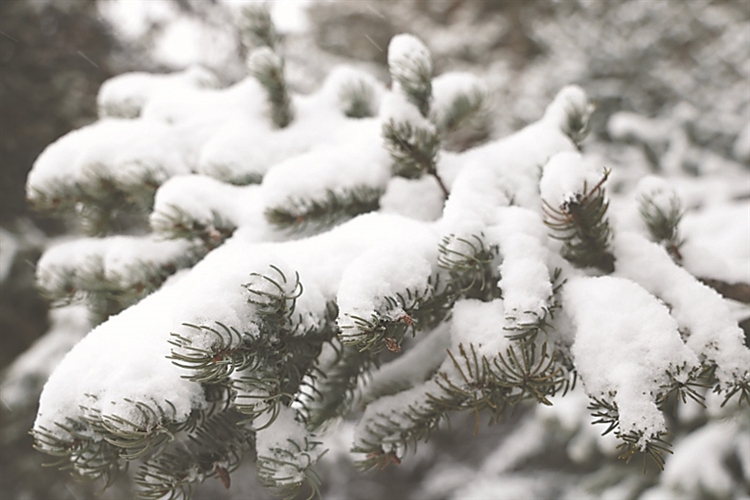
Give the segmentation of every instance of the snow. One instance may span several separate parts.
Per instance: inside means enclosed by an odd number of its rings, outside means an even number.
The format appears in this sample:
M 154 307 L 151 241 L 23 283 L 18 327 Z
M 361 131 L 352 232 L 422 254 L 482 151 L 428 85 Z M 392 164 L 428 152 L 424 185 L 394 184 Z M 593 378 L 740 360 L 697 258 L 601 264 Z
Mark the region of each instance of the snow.
M 548 305 L 548 300 L 552 295 L 552 285 L 550 281 L 550 273 L 547 267 L 548 251 L 545 245 L 547 239 L 546 230 L 540 217 L 536 212 L 519 207 L 506 207 L 498 210 L 499 224 L 488 232 L 488 236 L 498 243 L 503 260 L 499 268 L 501 277 L 499 285 L 503 292 L 505 312 L 508 325 L 517 327 L 526 324 L 536 323 L 539 319 L 545 316 L 545 309 Z
M 380 116 L 383 122 L 386 123 L 391 120 L 395 123 L 407 123 L 417 128 L 423 129 L 430 132 L 435 133 L 435 126 L 426 118 L 422 116 L 418 108 L 408 100 L 405 93 L 398 82 L 394 82 L 392 91 L 384 96 L 380 109 Z
M 123 291 L 144 286 L 152 281 L 154 274 L 163 274 L 168 267 L 173 269 L 169 274 L 192 263 L 197 257 L 199 252 L 189 240 L 165 240 L 148 236 L 143 237 L 131 236 L 113 236 L 105 238 L 85 238 L 62 242 L 49 248 L 40 259 L 37 265 L 37 286 L 54 297 L 61 297 L 77 290 L 94 291 L 101 288 L 103 284 Z
M 744 334 L 733 318 L 728 306 L 718 293 L 699 282 L 685 270 L 674 263 L 663 248 L 634 233 L 623 233 L 615 236 L 612 245 L 615 257 L 616 274 L 634 281 L 663 301 L 670 305 L 672 315 L 685 333 L 687 346 L 698 356 L 705 357 L 717 365 L 716 375 L 720 383 L 725 386 L 737 378 L 746 376 L 750 362 L 750 350 L 744 344 Z
M 431 105 L 432 110 L 431 114 L 435 117 L 435 121 L 439 123 L 455 100 L 460 96 L 471 96 L 474 94 L 487 95 L 488 91 L 485 85 L 476 75 L 466 72 L 448 72 L 435 77 L 432 82 L 432 91 L 433 99 Z
M 685 243 L 680 249 L 683 256 L 683 267 L 695 276 L 724 280 L 730 283 L 737 282 L 750 283 L 750 204 L 749 200 L 723 204 L 717 204 L 698 211 L 690 211 L 685 214 L 680 225 L 681 234 L 685 236 Z
M 340 311 L 338 323 L 345 337 L 356 335 L 358 328 L 356 318 L 378 318 L 387 313 L 388 319 L 395 320 L 405 312 L 399 309 L 389 311 L 385 298 L 396 298 L 397 294 L 405 294 L 407 290 L 422 291 L 427 287 L 428 279 L 432 276 L 437 258 L 437 234 L 428 226 L 422 226 L 407 238 L 397 242 L 389 242 L 388 247 L 378 245 L 359 256 L 344 272 L 339 288 L 337 300 Z
M 101 87 L 97 96 L 97 103 L 101 117 L 111 116 L 115 117 L 134 118 L 140 115 L 142 109 L 154 95 L 172 91 L 183 87 L 194 88 L 211 88 L 218 87 L 218 79 L 211 71 L 199 66 L 189 66 L 186 70 L 169 74 L 154 74 L 142 72 L 131 72 L 116 76 L 104 82 Z
M 553 209 L 558 210 L 566 203 L 578 201 L 592 190 L 603 177 L 603 172 L 587 161 L 577 152 L 561 152 L 552 157 L 544 168 L 544 172 L 540 184 L 541 195 L 545 202 Z
M 424 221 L 435 221 L 441 217 L 444 204 L 444 196 L 434 176 L 423 176 L 418 179 L 408 179 L 400 177 L 392 177 L 388 182 L 385 192 L 380 199 L 380 212 L 385 213 L 393 213 Z
M 236 226 L 262 223 L 259 187 L 255 185 L 243 186 L 228 185 L 213 178 L 201 175 L 182 175 L 171 178 L 157 190 L 153 210 L 149 218 L 151 226 L 154 232 L 168 235 L 175 230 L 174 224 L 180 222 L 184 215 L 190 220 L 206 228 L 208 232 L 219 227 L 230 226 L 233 230 Z
M 277 461 L 273 470 L 273 479 L 279 484 L 292 484 L 300 482 L 304 479 L 304 473 L 307 466 L 317 461 L 325 450 L 321 448 L 307 445 L 309 441 L 308 434 L 303 425 L 295 420 L 295 410 L 287 407 L 281 407 L 278 415 L 271 425 L 264 429 L 259 430 L 256 434 L 256 449 L 259 460 Z
M 359 187 L 367 187 L 384 191 L 390 176 L 390 164 L 388 156 L 377 140 L 373 141 L 373 134 L 337 147 L 329 146 L 320 146 L 307 153 L 298 155 L 278 164 L 267 173 L 262 185 L 263 204 L 267 207 L 286 206 L 305 199 L 326 199 L 329 191 L 341 196 L 347 191 Z
M 459 300 L 454 307 L 451 328 L 451 351 L 457 354 L 459 346 L 463 345 L 464 349 L 469 349 L 470 344 L 474 346 L 478 355 L 490 358 L 500 353 L 504 354 L 511 343 L 504 335 L 505 317 L 502 299 L 495 299 L 489 302 L 484 302 L 472 299 Z
M 97 198 L 105 196 L 102 185 L 110 181 L 125 190 L 140 189 L 144 183 L 162 183 L 170 176 L 189 172 L 190 168 L 183 154 L 184 143 L 173 127 L 153 121 L 129 120 L 109 118 L 71 132 L 49 145 L 35 161 L 27 181 L 27 197 L 33 202 L 44 199 L 69 198 L 72 193 L 84 192 Z
M 568 95 L 577 95 L 578 91 L 566 86 L 549 106 L 542 119 L 507 137 L 464 152 L 447 160 L 460 161 L 463 165 L 450 187 L 451 194 L 445 205 L 443 220 L 444 232 L 465 238 L 481 231 L 484 225 L 494 223 L 496 213 L 493 208 L 507 205 L 511 203 L 530 208 L 540 207 L 538 181 L 539 171 L 553 155 L 562 151 L 575 151 L 575 146 L 560 127 L 559 116 L 564 115 L 569 106 Z
M 127 309 L 94 329 L 66 355 L 45 384 L 34 428 L 38 430 L 44 428 L 63 439 L 69 438 L 57 423 L 100 412 L 104 416 L 119 416 L 137 424 L 146 424 L 136 406 L 126 401 L 152 401 L 168 412 L 174 407 L 171 419 L 176 422 L 183 422 L 193 409 L 204 407 L 203 391 L 200 385 L 192 383 L 181 376 L 189 374 L 165 358 L 170 354 L 168 342 L 172 325 L 170 316 L 164 313 L 166 307 L 181 300 L 174 287 L 164 287 L 157 293 L 145 298 L 135 307 Z
M 42 385 L 53 371 L 63 357 L 91 328 L 88 309 L 82 305 L 74 305 L 51 310 L 49 314 L 51 326 L 45 335 L 35 341 L 30 348 L 15 359 L 4 374 L 0 389 L 0 397 L 3 403 L 9 407 L 12 412 L 25 408 L 35 406 Z
M 666 464 L 659 482 L 673 491 L 685 494 L 700 491 L 717 498 L 733 496 L 733 480 L 725 465 L 725 461 L 734 454 L 735 450 L 750 449 L 750 434 L 746 429 L 742 429 L 737 421 L 711 422 L 686 436 L 674 446 L 674 454 Z
M 393 37 L 390 42 L 388 48 L 388 65 L 393 79 L 397 81 L 404 80 L 408 81 L 419 80 L 416 76 L 421 68 L 424 68 L 428 74 L 432 74 L 432 62 L 430 52 L 421 40 L 410 34 L 401 34 Z
M 643 437 L 638 444 L 643 447 L 645 440 L 666 431 L 664 418 L 655 403 L 655 397 L 668 382 L 667 371 L 675 374 L 678 368 L 684 367 L 688 369 L 699 366 L 698 357 L 682 342 L 676 321 L 670 315 L 666 306 L 634 282 L 623 278 L 606 276 L 591 278 L 573 278 L 565 286 L 563 292 L 563 308 L 572 319 L 576 329 L 575 339 L 572 349 L 576 368 L 590 396 L 615 402 L 619 413 L 619 433 L 634 433 Z M 638 310 L 637 316 L 631 313 Z

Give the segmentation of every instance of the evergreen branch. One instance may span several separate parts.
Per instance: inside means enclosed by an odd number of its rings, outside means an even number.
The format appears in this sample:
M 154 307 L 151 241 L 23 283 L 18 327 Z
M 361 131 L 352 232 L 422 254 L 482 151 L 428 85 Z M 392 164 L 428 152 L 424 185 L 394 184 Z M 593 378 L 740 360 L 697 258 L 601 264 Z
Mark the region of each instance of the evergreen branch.
M 184 326 L 197 330 L 206 335 L 211 335 L 214 339 L 209 348 L 198 348 L 193 345 L 193 340 L 175 333 L 170 334 L 173 338 L 168 342 L 176 347 L 167 358 L 172 360 L 175 365 L 192 371 L 193 375 L 182 376 L 194 382 L 213 385 L 226 384 L 234 371 L 255 369 L 263 362 L 259 355 L 262 350 L 271 348 L 270 344 L 267 340 L 242 334 L 235 329 L 217 322 L 219 330 L 212 327 L 186 324 Z
M 271 117 L 274 124 L 279 128 L 284 128 L 292 122 L 294 115 L 291 98 L 288 90 L 284 72 L 284 61 L 282 57 L 276 54 L 268 47 L 262 47 L 253 51 L 248 60 L 249 73 L 256 78 L 266 91 L 269 104 L 271 108 Z
M 460 343 L 457 355 L 448 350 L 448 354 L 459 379 L 445 371 L 438 372 L 425 387 L 422 395 L 415 395 L 416 402 L 404 408 L 390 410 L 390 414 L 379 413 L 366 424 L 365 437 L 360 437 L 352 452 L 365 454 L 365 458 L 357 462 L 358 467 L 364 469 L 381 468 L 391 463 L 400 463 L 401 458 L 410 446 L 416 447 L 418 441 L 427 440 L 452 411 L 472 411 L 476 416 L 475 434 L 478 430 L 480 411 L 489 410 L 492 422 L 497 421 L 507 406 L 517 404 L 523 400 L 532 399 L 551 405 L 547 397 L 567 386 L 567 376 L 565 370 L 557 365 L 552 357 L 547 355 L 546 343 L 536 348 L 510 346 L 505 354 L 499 353 L 491 358 L 481 355 L 472 343 L 467 348 Z
M 605 424 L 609 427 L 601 434 L 605 436 L 619 427 L 619 412 L 616 405 L 610 401 L 614 398 L 614 394 L 610 394 L 610 399 L 604 399 L 594 398 L 593 397 L 587 408 L 592 412 L 592 416 L 597 420 L 591 421 L 594 425 L 600 423 Z
M 525 399 L 534 399 L 538 402 L 547 405 L 552 404 L 547 397 L 555 395 L 559 391 L 567 387 L 568 381 L 566 371 L 556 363 L 555 357 L 547 354 L 547 342 L 543 342 L 540 346 L 536 344 L 519 345 L 515 344 L 508 347 L 505 354 L 499 353 L 493 361 L 494 370 L 493 374 L 499 385 L 508 388 L 509 392 L 506 397 L 512 405 Z
M 743 402 L 750 408 L 750 375 L 745 374 L 744 377 L 738 380 L 734 381 L 724 390 L 725 394 L 724 400 L 722 402 L 721 406 L 723 407 L 736 395 L 738 395 L 738 406 L 742 406 Z M 716 392 L 721 392 L 717 386 L 714 390 Z
M 154 231 L 171 239 L 199 239 L 208 251 L 220 245 L 233 234 L 237 227 L 236 223 L 221 216 L 218 212 L 212 211 L 210 220 L 197 220 L 190 212 L 172 204 L 167 210 L 160 210 L 151 214 L 150 219 L 151 226 Z
M 99 440 L 93 439 L 87 426 L 82 422 L 66 418 L 67 424 L 55 423 L 68 437 L 63 439 L 56 433 L 42 427 L 33 430 L 34 448 L 49 455 L 59 458 L 55 461 L 43 465 L 49 467 L 57 467 L 61 470 L 70 470 L 73 475 L 79 479 L 89 481 L 103 478 L 105 482 L 105 488 L 111 485 L 119 474 L 127 465 L 120 457 L 119 449 L 106 440 Z
M 154 500 L 163 498 L 176 499 L 190 498 L 195 483 L 201 482 L 210 477 L 218 477 L 227 489 L 230 485 L 230 473 L 238 467 L 246 455 L 254 453 L 254 433 L 242 424 L 243 416 L 235 410 L 229 409 L 211 416 L 203 422 L 183 439 L 173 445 L 170 449 L 147 461 L 141 466 L 135 476 L 135 481 L 139 488 L 138 494 L 141 498 Z
M 669 377 L 669 382 L 661 386 L 662 392 L 656 395 L 656 402 L 660 407 L 665 403 L 673 396 L 684 404 L 686 404 L 688 397 L 706 409 L 705 398 L 699 390 L 710 387 L 710 385 L 699 380 L 705 372 L 704 368 L 700 366 L 687 370 L 687 365 L 677 367 L 673 370 L 667 370 L 665 374 Z
M 619 424 L 619 412 L 616 404 L 613 400 L 615 394 L 610 394 L 608 399 L 594 398 L 587 408 L 595 412 L 591 415 L 597 418 L 591 424 L 603 423 L 609 425 L 603 433 L 605 435 L 613 431 L 616 437 L 622 441 L 617 447 L 623 450 L 619 458 L 625 460 L 627 464 L 637 452 L 644 452 L 644 462 L 643 467 L 645 473 L 646 467 L 645 457 L 650 457 L 662 471 L 665 463 L 663 453 L 672 453 L 670 443 L 663 439 L 665 433 L 660 432 L 652 436 L 645 436 L 642 431 L 632 431 L 625 433 L 618 430 Z
M 410 331 L 414 334 L 418 331 L 433 328 L 447 318 L 453 305 L 458 298 L 452 289 L 442 284 L 440 274 L 430 276 L 423 288 L 407 288 L 395 295 L 382 298 L 382 305 L 371 313 L 369 318 L 346 314 L 352 320 L 352 324 L 343 326 L 340 335 L 341 341 L 347 345 L 352 345 L 364 350 L 380 352 L 384 347 L 393 352 L 399 352 L 401 343 L 406 333 Z
M 382 131 L 389 153 L 394 162 L 394 174 L 400 176 L 413 179 L 426 174 L 435 177 L 445 197 L 449 195 L 447 188 L 437 172 L 437 160 L 440 143 L 440 139 L 436 130 L 416 126 L 409 122 L 395 122 L 392 118 L 383 124 Z
M 376 112 L 375 105 L 375 92 L 371 85 L 362 79 L 357 79 L 348 81 L 339 88 L 338 98 L 340 105 L 347 117 L 354 118 L 362 118 L 375 116 Z
M 141 176 L 129 182 L 114 177 L 110 172 L 110 166 L 98 164 L 88 166 L 87 173 L 91 176 L 85 182 L 81 181 L 66 183 L 62 182 L 48 193 L 35 188 L 28 196 L 29 201 L 34 209 L 42 213 L 58 216 L 64 214 L 72 216 L 88 236 L 100 236 L 117 232 L 124 226 L 133 226 L 133 217 L 139 221 L 145 218 L 151 210 L 156 191 L 164 181 L 164 174 L 159 171 L 159 166 L 143 165 Z
M 562 269 L 556 267 L 552 274 L 552 295 L 549 299 L 546 306 L 542 308 L 541 315 L 534 311 L 528 311 L 526 314 L 533 317 L 533 321 L 521 322 L 516 321 L 516 318 L 506 317 L 513 322 L 512 326 L 505 326 L 504 328 L 507 332 L 506 337 L 513 341 L 519 342 L 523 344 L 534 344 L 540 332 L 546 333 L 548 329 L 552 327 L 551 323 L 554 319 L 555 313 L 563 307 L 559 295 L 559 293 L 564 285 L 565 279 L 561 280 Z
M 392 79 L 397 82 L 409 101 L 417 107 L 423 117 L 428 117 L 432 98 L 432 78 L 433 72 L 432 63 L 428 54 L 415 54 L 415 55 L 398 58 L 395 60 L 389 56 L 389 69 Z
M 474 298 L 487 301 L 501 296 L 501 290 L 496 286 L 499 279 L 496 262 L 500 249 L 495 245 L 487 245 L 484 240 L 484 235 L 472 235 L 469 239 L 457 238 L 453 234 L 443 238 L 439 246 L 438 265 L 447 271 L 449 276 L 449 282 L 448 287 L 456 294 L 466 298 Z
M 264 213 L 267 221 L 278 228 L 297 232 L 311 228 L 317 231 L 323 230 L 361 214 L 379 209 L 379 200 L 382 195 L 383 190 L 367 186 L 357 186 L 352 188 L 346 188 L 339 191 L 327 190 L 324 196 L 319 198 L 290 198 L 286 204 L 267 208 Z
M 445 110 L 439 114 L 432 112 L 431 121 L 435 124 L 442 141 L 448 149 L 463 151 L 470 148 L 474 144 L 487 138 L 490 132 L 491 122 L 487 107 L 487 93 L 477 87 L 468 92 L 460 92 Z
M 710 278 L 705 278 L 697 277 L 698 280 L 705 285 L 713 289 L 724 297 L 730 299 L 747 304 L 750 304 L 750 284 L 741 282 L 731 283 L 721 280 Z
M 202 172 L 218 180 L 236 186 L 245 186 L 253 184 L 259 184 L 262 182 L 264 175 L 258 172 L 246 171 L 237 172 L 230 164 L 214 162 L 207 162 L 201 169 Z
M 275 277 L 258 273 L 250 273 L 251 281 L 242 285 L 249 295 L 247 300 L 256 307 L 256 313 L 262 321 L 266 331 L 271 334 L 276 333 L 285 326 L 290 324 L 296 307 L 296 302 L 303 292 L 303 287 L 299 279 L 299 274 L 295 272 L 294 283 L 290 282 L 282 271 L 276 266 L 270 265 Z
M 543 209 L 545 216 L 545 223 L 552 231 L 551 237 L 564 242 L 563 257 L 578 267 L 596 267 L 609 274 L 614 271 L 614 258 L 609 249 L 612 232 L 606 214 L 608 206 L 603 185 L 609 175 L 609 170 L 605 170 L 603 177 L 597 185 L 589 191 L 585 183 L 581 193 L 577 193 L 570 199 L 565 201 L 559 208 L 554 208 L 543 200 Z
M 335 345 L 339 342 L 335 339 L 330 343 L 336 351 L 335 356 L 330 362 L 317 367 L 318 374 L 313 383 L 307 384 L 310 388 L 310 395 L 301 401 L 303 408 L 304 421 L 308 429 L 317 429 L 331 419 L 342 416 L 347 413 L 353 400 L 360 379 L 369 370 L 371 366 L 377 363 L 377 359 L 370 350 L 362 350 L 350 345 Z
M 622 454 L 617 458 L 625 460 L 627 464 L 636 453 L 640 452 L 644 453 L 644 458 L 643 469 L 645 474 L 646 468 L 646 457 L 650 457 L 660 470 L 664 470 L 665 460 L 663 454 L 666 453 L 672 454 L 671 447 L 671 443 L 663 439 L 664 433 L 660 433 L 655 436 L 651 436 L 646 438 L 640 433 L 633 431 L 626 434 L 618 432 L 617 437 L 623 441 L 618 447 L 623 450 Z
M 266 46 L 276 50 L 279 38 L 269 12 L 265 4 L 250 4 L 241 6 L 238 26 L 241 39 L 244 46 L 249 49 Z
M 569 137 L 580 151 L 584 140 L 588 135 L 590 131 L 590 118 L 595 109 L 594 104 L 589 103 L 584 109 L 572 109 L 570 105 L 566 111 L 566 122 L 563 128 L 563 132 Z
M 307 485 L 311 491 L 307 500 L 320 496 L 320 479 L 311 467 L 316 463 L 325 452 L 319 450 L 321 442 L 315 441 L 306 436 L 301 440 L 287 439 L 287 447 L 274 447 L 269 450 L 270 455 L 259 455 L 257 461 L 258 475 L 262 484 L 277 496 L 282 496 L 287 500 L 291 500 L 299 493 L 303 486 Z
M 669 207 L 664 206 L 657 198 L 659 193 L 647 193 L 639 198 L 639 212 L 649 231 L 652 241 L 663 245 L 676 263 L 681 263 L 682 259 L 680 248 L 685 241 L 680 237 L 678 227 L 683 215 L 680 199 L 673 193 L 669 200 Z

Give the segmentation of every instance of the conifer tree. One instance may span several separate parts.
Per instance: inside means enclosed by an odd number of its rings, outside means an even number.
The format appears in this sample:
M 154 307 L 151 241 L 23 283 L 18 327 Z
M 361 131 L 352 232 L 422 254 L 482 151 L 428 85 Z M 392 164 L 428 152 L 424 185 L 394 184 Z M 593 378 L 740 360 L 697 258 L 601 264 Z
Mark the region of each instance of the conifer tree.
M 188 498 L 197 483 L 214 477 L 230 488 L 233 473 L 243 461 L 254 461 L 261 484 L 279 496 L 315 495 L 322 485 L 314 469 L 326 452 L 326 437 L 340 420 L 356 422 L 350 449 L 358 466 L 365 470 L 398 465 L 457 412 L 500 421 L 511 408 L 533 403 L 554 408 L 568 398 L 587 399 L 593 417 L 618 439 L 622 459 L 642 454 L 669 469 L 670 410 L 677 400 L 704 402 L 707 387 L 735 419 L 720 423 L 747 430 L 747 417 L 735 409 L 750 402 L 750 352 L 725 300 L 681 265 L 680 201 L 656 180 L 616 208 L 610 201 L 610 173 L 579 152 L 592 108 L 580 86 L 563 87 L 538 120 L 508 137 L 455 153 L 445 148 L 453 132 L 482 123 L 486 97 L 483 85 L 467 73 L 434 76 L 428 48 L 413 35 L 396 35 L 389 45 L 390 90 L 371 76 L 351 68 L 337 69 L 314 95 L 298 96 L 286 84 L 280 44 L 267 13 L 254 9 L 243 12 L 241 31 L 249 51 L 247 79 L 222 89 L 207 71 L 197 68 L 173 75 L 123 75 L 107 82 L 100 95 L 102 119 L 54 142 L 38 158 L 27 184 L 28 199 L 38 208 L 76 216 L 91 236 L 50 248 L 38 266 L 39 288 L 58 303 L 85 301 L 99 324 L 69 352 L 45 385 L 33 431 L 37 446 L 80 477 L 110 481 L 131 462 L 141 498 Z M 116 235 L 130 217 L 145 235 Z

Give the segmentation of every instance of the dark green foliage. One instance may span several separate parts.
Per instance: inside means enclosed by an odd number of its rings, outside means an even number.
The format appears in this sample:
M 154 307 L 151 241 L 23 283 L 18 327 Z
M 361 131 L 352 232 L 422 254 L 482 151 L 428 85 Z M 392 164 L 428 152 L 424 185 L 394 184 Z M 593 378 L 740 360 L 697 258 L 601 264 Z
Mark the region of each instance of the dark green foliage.
M 442 283 L 439 274 L 429 278 L 423 288 L 406 289 L 390 297 L 383 298 L 383 305 L 368 318 L 352 316 L 353 324 L 350 328 L 344 328 L 340 335 L 344 344 L 356 346 L 361 349 L 379 352 L 385 348 L 394 352 L 400 352 L 402 339 L 409 332 L 422 331 L 433 328 L 447 318 L 451 308 L 458 296 L 454 294 L 452 289 Z
M 275 456 L 258 456 L 257 462 L 258 474 L 262 484 L 269 489 L 276 495 L 288 500 L 294 499 L 306 483 L 311 491 L 306 500 L 321 496 L 319 490 L 321 483 L 320 479 L 311 467 L 321 456 L 316 450 L 322 443 L 305 437 L 302 443 L 288 438 L 290 449 L 280 447 L 271 450 Z M 293 476 L 279 477 L 279 471 L 289 471 L 293 471 Z M 301 467 L 298 462 L 300 457 L 304 457 L 305 462 Z M 295 480 L 297 475 L 301 475 L 302 480 Z
M 473 298 L 487 301 L 501 297 L 501 291 L 497 285 L 500 278 L 498 271 L 498 256 L 499 248 L 495 245 L 487 245 L 484 240 L 484 235 L 472 235 L 469 239 L 459 238 L 451 235 L 444 238 L 439 245 L 438 265 L 448 273 L 450 286 L 454 293 L 465 298 Z M 452 244 L 456 240 L 460 245 L 460 250 L 458 245 Z
M 371 350 L 361 350 L 352 345 L 343 345 L 335 338 L 331 343 L 335 352 L 335 357 L 326 363 L 322 363 L 316 367 L 315 384 L 310 387 L 311 391 L 309 399 L 302 399 L 305 425 L 310 429 L 316 429 L 331 419 L 342 416 L 349 412 L 360 379 L 373 365 L 377 365 L 378 359 Z
M 545 215 L 545 223 L 552 231 L 551 237 L 564 241 L 564 246 L 562 254 L 569 261 L 577 267 L 595 267 L 607 273 L 614 272 L 614 258 L 608 249 L 612 234 L 606 214 L 608 206 L 603 185 L 610 174 L 606 169 L 600 182 L 589 191 L 585 184 L 581 193 L 576 193 L 575 198 L 564 202 L 559 208 L 551 207 L 545 200 L 543 208 Z
M 350 81 L 343 85 L 339 91 L 338 97 L 346 116 L 352 118 L 362 118 L 375 116 L 374 101 L 375 97 L 373 88 L 363 80 L 357 81 Z
M 240 10 L 240 17 L 238 21 L 238 26 L 243 45 L 247 48 L 254 48 L 265 46 L 275 49 L 279 40 L 279 37 L 276 31 L 269 12 L 264 4 L 250 4 L 243 6 Z
M 278 228 L 293 231 L 304 231 L 308 229 L 319 231 L 363 213 L 370 212 L 379 209 L 379 200 L 382 195 L 382 190 L 368 186 L 359 186 L 338 192 L 327 190 L 324 196 L 317 198 L 312 197 L 295 199 L 289 199 L 286 204 L 268 208 L 264 214 L 268 222 Z
M 391 66 L 390 71 L 392 78 L 398 83 L 405 94 L 408 100 L 418 108 L 423 117 L 427 117 L 430 109 L 432 94 L 432 86 L 431 82 L 433 73 L 431 62 L 420 58 L 411 58 L 407 61 L 400 62 L 396 67 Z
M 353 448 L 353 452 L 365 454 L 365 458 L 357 463 L 361 469 L 383 468 L 391 463 L 401 463 L 395 450 L 406 452 L 410 446 L 416 448 L 418 441 L 426 440 L 453 411 L 471 411 L 477 416 L 475 432 L 479 424 L 479 412 L 488 410 L 492 421 L 497 421 L 507 407 L 529 399 L 550 405 L 547 397 L 568 388 L 569 382 L 568 372 L 556 364 L 554 359 L 547 354 L 546 342 L 539 345 L 513 345 L 504 352 L 490 358 L 480 354 L 473 344 L 467 347 L 459 345 L 458 354 L 448 353 L 461 378 L 459 382 L 444 372 L 440 372 L 433 378 L 439 390 L 427 389 L 422 400 L 400 410 L 398 419 L 381 414 L 366 424 L 369 437 Z
M 395 122 L 391 119 L 383 125 L 383 136 L 386 141 L 386 145 L 394 162 L 394 174 L 408 178 L 418 178 L 426 174 L 433 175 L 437 174 L 436 165 L 440 141 L 438 134 L 435 130 L 415 126 L 408 122 Z
M 285 78 L 284 65 L 284 59 L 267 48 L 262 48 L 257 50 L 250 56 L 248 64 L 250 74 L 256 78 L 265 89 L 270 107 L 272 122 L 279 128 L 284 128 L 290 124 L 294 117 L 291 99 Z
M 237 227 L 235 223 L 223 217 L 218 213 L 212 210 L 212 220 L 208 223 L 194 219 L 189 213 L 176 206 L 170 206 L 168 211 L 158 211 L 158 218 L 152 218 L 152 225 L 158 233 L 172 239 L 197 239 L 201 241 L 206 249 L 210 250 L 220 245 L 233 234 Z
M 190 498 L 195 484 L 211 477 L 218 477 L 228 489 L 230 482 L 230 473 L 236 469 L 248 454 L 254 454 L 255 443 L 254 432 L 241 422 L 244 416 L 235 410 L 227 409 L 209 417 L 185 437 L 171 445 L 166 451 L 147 461 L 136 473 L 135 479 L 140 497 L 153 500 L 166 498 L 172 500 Z
M 436 126 L 445 147 L 449 149 L 463 151 L 488 138 L 491 126 L 491 122 L 487 105 L 487 95 L 483 90 L 476 88 L 469 92 L 459 93 L 444 112 L 438 115 L 434 113 L 431 119 Z
M 544 307 L 541 315 L 534 313 L 534 320 L 523 323 L 515 322 L 516 318 L 508 317 L 508 319 L 514 321 L 514 326 L 509 327 L 505 327 L 507 339 L 527 343 L 534 343 L 540 333 L 547 333 L 548 328 L 554 328 L 551 324 L 554 319 L 556 312 L 560 310 L 562 306 L 559 294 L 566 280 L 561 279 L 562 273 L 562 269 L 556 268 L 552 274 L 551 280 L 553 285 L 552 294 L 546 306 Z
M 679 264 L 682 260 L 682 256 L 680 252 L 680 248 L 684 242 L 679 235 L 679 224 L 683 216 L 683 212 L 680 200 L 676 194 L 670 197 L 670 202 L 669 207 L 664 207 L 657 203 L 653 196 L 645 195 L 639 199 L 639 212 L 649 231 L 652 240 L 662 245 L 666 248 L 673 260 Z

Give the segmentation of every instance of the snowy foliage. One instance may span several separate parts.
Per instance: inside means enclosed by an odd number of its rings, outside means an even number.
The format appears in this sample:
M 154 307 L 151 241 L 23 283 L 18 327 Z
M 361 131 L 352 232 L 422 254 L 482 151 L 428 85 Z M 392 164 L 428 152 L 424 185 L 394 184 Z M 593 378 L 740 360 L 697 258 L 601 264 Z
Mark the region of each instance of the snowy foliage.
M 429 49 L 413 35 L 397 35 L 388 47 L 392 89 L 353 68 L 336 71 L 315 94 L 300 96 L 285 86 L 283 55 L 268 44 L 250 53 L 248 79 L 220 90 L 205 69 L 171 76 L 124 75 L 101 87 L 102 120 L 56 141 L 41 154 L 28 179 L 28 196 L 40 208 L 69 211 L 84 217 L 101 237 L 74 241 L 50 249 L 39 264 L 39 286 L 59 300 L 82 299 L 105 319 L 64 357 L 45 386 L 33 432 L 40 450 L 59 456 L 81 476 L 110 478 L 129 461 L 143 459 L 136 477 L 142 497 L 153 498 L 188 496 L 195 482 L 217 476 L 228 488 L 231 471 L 256 456 L 260 481 L 277 494 L 292 496 L 302 487 L 316 491 L 321 486 L 312 466 L 325 459 L 325 442 L 339 419 L 357 421 L 350 440 L 351 458 L 366 470 L 400 463 L 453 412 L 463 411 L 500 420 L 507 408 L 530 401 L 545 406 L 528 424 L 527 435 L 546 432 L 538 421 L 557 422 L 585 446 L 611 451 L 594 432 L 578 428 L 581 418 L 564 421 L 588 402 L 595 418 L 618 438 L 624 459 L 643 452 L 665 467 L 663 487 L 690 491 L 682 472 L 696 466 L 680 453 L 710 439 L 715 469 L 733 445 L 732 432 L 747 437 L 747 414 L 736 413 L 737 403 L 750 404 L 750 354 L 729 304 L 704 282 L 723 283 L 725 276 L 693 276 L 688 260 L 718 258 L 694 248 L 682 268 L 668 245 L 682 246 L 681 238 L 654 238 L 648 227 L 656 212 L 638 209 L 639 198 L 664 212 L 693 184 L 681 177 L 673 191 L 665 180 L 635 188 L 627 177 L 609 194 L 618 171 L 601 170 L 600 157 L 579 152 L 592 109 L 580 86 L 564 86 L 537 121 L 507 137 L 459 152 L 447 151 L 446 132 L 475 127 L 484 112 L 485 87 L 467 74 L 444 74 L 434 79 Z M 525 438 L 520 445 L 508 440 L 471 484 L 451 486 L 454 498 L 489 498 L 502 487 L 509 496 L 550 493 L 529 478 L 502 476 L 545 444 Z M 670 420 L 663 411 L 675 399 L 703 401 L 713 396 L 725 407 L 704 430 L 677 443 L 674 459 L 667 458 Z M 135 206 L 154 232 L 147 237 L 105 235 L 122 214 Z M 695 475 L 690 480 L 720 494 L 734 490 L 731 475 Z M 626 120 L 611 126 L 624 136 L 643 127 Z M 670 218 L 677 233 L 681 215 Z M 572 458 L 586 454 L 570 448 Z

